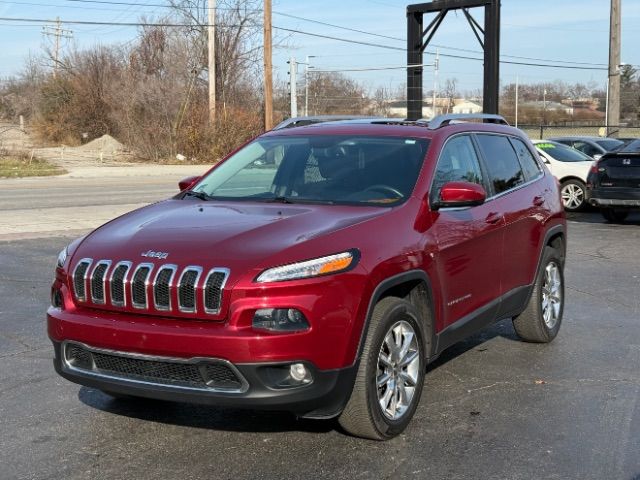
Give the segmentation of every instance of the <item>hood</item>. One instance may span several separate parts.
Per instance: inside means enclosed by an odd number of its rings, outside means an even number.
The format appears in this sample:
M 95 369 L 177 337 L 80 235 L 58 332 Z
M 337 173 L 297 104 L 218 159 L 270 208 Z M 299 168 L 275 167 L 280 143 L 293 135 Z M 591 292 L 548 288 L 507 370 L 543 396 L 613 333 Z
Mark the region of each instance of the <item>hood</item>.
M 149 251 L 157 253 L 159 257 L 169 254 L 158 261 L 185 266 L 191 264 L 209 266 L 227 267 L 237 271 L 245 271 L 261 263 L 270 256 L 301 243 L 385 214 L 391 209 L 378 207 L 353 206 L 260 204 L 244 202 L 220 202 L 171 199 L 130 212 L 98 228 L 85 239 L 74 254 L 74 258 L 84 258 L 141 261 L 156 261 L 155 257 L 143 259 L 142 254 Z

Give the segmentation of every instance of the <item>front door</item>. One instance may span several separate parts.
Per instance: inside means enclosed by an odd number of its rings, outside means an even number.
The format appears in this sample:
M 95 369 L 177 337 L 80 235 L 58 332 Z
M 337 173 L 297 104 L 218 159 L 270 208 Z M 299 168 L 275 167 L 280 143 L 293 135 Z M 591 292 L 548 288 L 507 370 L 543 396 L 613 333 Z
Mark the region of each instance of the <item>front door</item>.
M 479 206 L 460 208 L 442 208 L 433 212 L 433 223 L 431 228 L 437 241 L 438 250 L 436 262 L 443 296 L 443 323 L 445 328 L 462 319 L 470 319 L 470 315 L 481 314 L 488 323 L 495 316 L 498 306 L 496 300 L 500 297 L 503 249 L 504 217 L 490 202 Z M 440 189 L 445 183 L 453 181 L 465 181 L 479 184 L 489 191 L 486 175 L 481 167 L 473 140 L 469 134 L 461 134 L 453 137 L 447 141 L 440 155 L 431 191 L 432 202 L 438 198 Z

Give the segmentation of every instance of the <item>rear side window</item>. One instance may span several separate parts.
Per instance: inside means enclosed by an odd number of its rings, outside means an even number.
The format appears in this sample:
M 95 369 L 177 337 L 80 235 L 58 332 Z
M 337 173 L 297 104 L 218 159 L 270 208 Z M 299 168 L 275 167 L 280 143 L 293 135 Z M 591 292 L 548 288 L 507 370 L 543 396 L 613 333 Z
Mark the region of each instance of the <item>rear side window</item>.
M 499 194 L 525 183 L 525 177 L 515 152 L 507 136 L 495 135 L 477 134 L 477 138 L 486 161 L 487 170 L 495 194 Z
M 527 181 L 530 181 L 540 176 L 541 172 L 539 165 L 533 156 L 531 152 L 524 142 L 516 138 L 511 138 L 511 141 L 516 152 Z
M 448 182 L 463 181 L 478 184 L 484 186 L 483 181 L 482 173 L 477 155 L 471 138 L 467 135 L 460 135 L 452 138 L 447 142 L 442 151 L 437 166 L 433 188 L 433 194 L 437 197 L 442 186 Z

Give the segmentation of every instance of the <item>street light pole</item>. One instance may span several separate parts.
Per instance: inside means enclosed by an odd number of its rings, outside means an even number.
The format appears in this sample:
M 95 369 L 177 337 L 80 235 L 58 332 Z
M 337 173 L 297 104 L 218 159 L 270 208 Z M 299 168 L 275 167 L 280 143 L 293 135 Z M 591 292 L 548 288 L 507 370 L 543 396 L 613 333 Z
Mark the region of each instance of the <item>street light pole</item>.
M 312 55 L 308 55 L 306 56 L 305 65 L 305 107 L 304 112 L 305 110 L 305 116 L 309 115 L 308 105 L 309 87 L 309 77 L 308 72 L 309 74 L 310 60 L 311 58 L 315 58 L 316 57 Z

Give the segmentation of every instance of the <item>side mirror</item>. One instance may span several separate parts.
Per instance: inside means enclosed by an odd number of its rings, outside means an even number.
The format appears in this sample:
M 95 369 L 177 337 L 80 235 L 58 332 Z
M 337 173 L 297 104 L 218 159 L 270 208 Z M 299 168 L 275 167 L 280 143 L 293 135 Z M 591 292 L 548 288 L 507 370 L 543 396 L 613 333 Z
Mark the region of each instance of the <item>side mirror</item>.
M 596 160 L 596 161 L 601 159 L 603 155 L 601 154 L 597 154 L 593 155 L 594 160 Z
M 441 189 L 439 198 L 434 207 L 436 209 L 442 208 L 463 207 L 469 207 L 483 204 L 487 198 L 487 194 L 484 188 L 480 185 L 469 182 L 459 181 L 461 182 L 450 182 L 445 184 Z
M 201 177 L 199 176 L 191 176 L 185 178 L 181 180 L 178 184 L 180 191 L 183 191 L 187 189 L 192 185 L 201 179 Z

